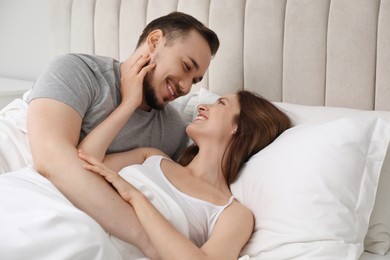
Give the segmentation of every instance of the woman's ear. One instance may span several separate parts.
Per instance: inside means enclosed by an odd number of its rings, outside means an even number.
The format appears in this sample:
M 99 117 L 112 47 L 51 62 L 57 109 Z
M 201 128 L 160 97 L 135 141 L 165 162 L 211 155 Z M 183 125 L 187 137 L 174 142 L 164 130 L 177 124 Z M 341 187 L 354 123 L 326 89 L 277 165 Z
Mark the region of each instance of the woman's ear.
M 163 32 L 161 29 L 157 29 L 155 30 L 154 30 L 150 33 L 149 34 L 146 41 L 148 45 L 148 47 L 151 53 L 155 50 L 157 46 L 163 42 L 164 34 L 163 36 Z

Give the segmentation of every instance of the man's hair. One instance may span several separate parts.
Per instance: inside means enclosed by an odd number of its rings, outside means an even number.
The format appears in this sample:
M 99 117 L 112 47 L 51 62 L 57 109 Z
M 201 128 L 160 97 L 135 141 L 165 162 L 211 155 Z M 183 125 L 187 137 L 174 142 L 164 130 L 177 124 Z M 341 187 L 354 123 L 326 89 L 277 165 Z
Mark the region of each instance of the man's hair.
M 211 51 L 211 55 L 214 56 L 219 48 L 219 41 L 218 37 L 215 32 L 208 28 L 194 17 L 190 15 L 180 12 L 172 12 L 172 13 L 158 18 L 150 22 L 144 29 L 140 36 L 137 44 L 137 48 L 146 41 L 147 36 L 153 31 L 157 29 L 161 29 L 166 39 L 166 44 L 170 44 L 174 40 L 180 37 L 186 36 L 190 31 L 194 30 L 197 32 L 207 41 Z

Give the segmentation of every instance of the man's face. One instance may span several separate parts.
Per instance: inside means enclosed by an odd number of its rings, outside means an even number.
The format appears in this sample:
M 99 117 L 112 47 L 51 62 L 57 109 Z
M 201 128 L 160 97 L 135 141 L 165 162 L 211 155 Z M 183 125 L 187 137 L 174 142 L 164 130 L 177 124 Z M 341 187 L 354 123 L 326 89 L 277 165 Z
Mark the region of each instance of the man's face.
M 156 63 L 155 69 L 148 73 L 144 79 L 144 94 L 147 104 L 151 107 L 157 109 L 161 109 L 169 102 L 183 95 L 188 94 L 193 84 L 199 82 L 203 77 L 210 63 L 211 57 L 210 47 L 205 39 L 196 31 L 191 31 L 188 35 L 173 40 L 169 45 L 165 45 L 165 41 L 157 45 L 154 51 L 151 55 L 151 61 Z

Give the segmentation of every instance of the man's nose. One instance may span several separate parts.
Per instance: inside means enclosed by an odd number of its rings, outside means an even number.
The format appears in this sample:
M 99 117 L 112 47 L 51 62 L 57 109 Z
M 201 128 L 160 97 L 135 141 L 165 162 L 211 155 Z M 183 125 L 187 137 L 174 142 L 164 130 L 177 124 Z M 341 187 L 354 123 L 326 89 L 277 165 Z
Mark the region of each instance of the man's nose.
M 193 84 L 192 82 L 192 78 L 188 78 L 190 77 L 186 78 L 180 81 L 179 84 L 181 95 L 185 95 L 189 93 L 191 89 Z

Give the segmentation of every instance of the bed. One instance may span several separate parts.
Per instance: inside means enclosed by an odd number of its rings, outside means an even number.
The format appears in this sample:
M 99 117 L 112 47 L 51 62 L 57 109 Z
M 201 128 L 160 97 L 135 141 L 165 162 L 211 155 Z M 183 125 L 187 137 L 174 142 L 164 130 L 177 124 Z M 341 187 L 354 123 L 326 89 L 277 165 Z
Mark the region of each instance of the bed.
M 259 93 L 288 113 L 295 125 L 268 147 L 249 160 L 242 171 L 240 178 L 231 187 L 236 198 L 253 210 L 256 219 L 255 230 L 240 259 L 346 259 L 379 260 L 390 259 L 390 191 L 390 157 L 387 152 L 390 135 L 390 0 L 185 0 L 51 0 L 51 57 L 66 53 L 93 53 L 123 60 L 130 55 L 145 24 L 152 19 L 176 10 L 191 14 L 214 30 L 219 36 L 221 45 L 203 81 L 195 86 L 188 95 L 177 100 L 173 104 L 181 113 L 184 120 L 191 121 L 197 104 L 211 102 L 221 95 L 245 89 Z M 136 249 L 132 251 L 116 238 L 108 235 L 95 221 L 72 205 L 48 180 L 28 170 L 31 162 L 26 136 L 25 117 L 27 106 L 21 96 L 0 111 L 2 171 L 15 170 L 12 174 L 2 174 L 0 182 L 0 221 L 3 225 L 0 237 L 0 251 L 6 259 L 138 259 Z

